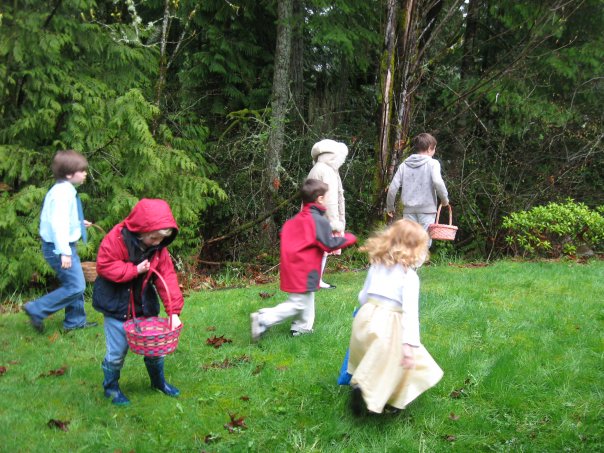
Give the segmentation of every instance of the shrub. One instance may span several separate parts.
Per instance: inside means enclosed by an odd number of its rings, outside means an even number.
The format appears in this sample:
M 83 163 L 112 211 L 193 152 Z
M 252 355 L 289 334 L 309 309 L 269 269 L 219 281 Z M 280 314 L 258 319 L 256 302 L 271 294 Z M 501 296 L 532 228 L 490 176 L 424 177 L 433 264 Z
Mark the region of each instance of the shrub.
M 575 255 L 578 248 L 587 246 L 591 249 L 601 249 L 604 242 L 604 207 L 600 206 L 595 210 L 591 210 L 584 204 L 569 199 L 564 203 L 550 203 L 544 206 L 538 206 L 526 211 L 517 211 L 503 218 L 503 227 L 509 231 L 506 241 L 516 255 L 558 257 L 565 255 Z

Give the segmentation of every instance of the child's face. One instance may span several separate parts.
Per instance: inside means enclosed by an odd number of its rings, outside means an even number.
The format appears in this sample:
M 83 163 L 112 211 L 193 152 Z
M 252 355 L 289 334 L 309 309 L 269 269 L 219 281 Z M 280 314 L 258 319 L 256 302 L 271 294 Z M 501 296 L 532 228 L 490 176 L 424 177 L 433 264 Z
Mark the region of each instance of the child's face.
M 155 230 L 151 232 L 143 233 L 139 236 L 141 241 L 146 248 L 159 245 L 163 241 L 165 237 Z
M 66 175 L 67 180 L 73 184 L 74 185 L 79 185 L 83 183 L 86 179 L 87 175 L 87 170 L 82 170 L 84 171 L 78 171 L 72 174 Z

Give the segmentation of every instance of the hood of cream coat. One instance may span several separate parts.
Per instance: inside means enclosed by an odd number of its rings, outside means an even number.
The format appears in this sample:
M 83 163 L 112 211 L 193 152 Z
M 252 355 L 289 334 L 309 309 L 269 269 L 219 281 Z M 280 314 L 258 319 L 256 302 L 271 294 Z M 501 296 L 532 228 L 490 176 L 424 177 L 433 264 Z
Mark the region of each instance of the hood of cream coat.
M 348 153 L 348 147 L 343 143 L 328 139 L 324 139 L 314 144 L 311 151 L 311 156 L 314 163 L 321 162 L 326 164 L 337 170 L 344 162 Z

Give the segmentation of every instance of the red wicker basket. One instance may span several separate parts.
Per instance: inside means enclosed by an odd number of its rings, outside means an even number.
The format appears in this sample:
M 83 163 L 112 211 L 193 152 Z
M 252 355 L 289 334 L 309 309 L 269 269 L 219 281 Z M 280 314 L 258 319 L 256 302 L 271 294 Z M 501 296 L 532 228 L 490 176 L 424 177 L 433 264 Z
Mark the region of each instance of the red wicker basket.
M 431 239 L 436 240 L 454 240 L 459 227 L 452 225 L 452 210 L 451 205 L 447 206 L 449 210 L 449 224 L 440 224 L 439 222 L 442 205 L 439 205 L 436 218 L 435 223 L 429 225 L 428 230 Z
M 134 301 L 131 299 L 130 310 L 133 316 L 124 323 L 124 327 L 128 344 L 130 348 L 134 353 L 150 357 L 159 357 L 167 355 L 175 351 L 178 345 L 179 338 L 182 328 L 182 324 L 173 329 L 171 321 L 171 297 L 168 286 L 162 276 L 156 270 L 152 270 L 165 287 L 168 297 L 166 308 L 168 318 L 158 317 L 136 318 L 134 307 Z

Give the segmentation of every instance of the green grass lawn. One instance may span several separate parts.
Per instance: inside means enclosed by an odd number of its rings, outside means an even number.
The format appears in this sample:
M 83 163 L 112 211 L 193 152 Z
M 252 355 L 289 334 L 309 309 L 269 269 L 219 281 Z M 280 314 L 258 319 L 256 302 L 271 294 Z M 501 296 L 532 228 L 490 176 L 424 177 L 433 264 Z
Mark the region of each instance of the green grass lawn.
M 505 451 L 513 452 L 604 451 L 604 262 L 596 261 L 583 265 L 567 262 L 520 263 L 503 261 L 484 267 L 429 266 L 421 269 L 421 340 L 445 372 L 444 379 L 401 413 L 355 419 L 348 411 L 348 389 L 335 383 L 350 334 L 351 314 L 365 275 L 364 271 L 328 275 L 338 289 L 317 293 L 315 334 L 291 339 L 288 324 L 275 327 L 256 345 L 250 343 L 249 312 L 285 300 L 276 284 L 238 289 L 202 292 L 188 295 L 182 318 L 185 325 L 177 352 L 166 358 L 167 380 L 181 390 L 182 395 L 174 400 L 150 389 L 142 357 L 129 353 L 123 372 L 121 386 L 133 404 L 125 408 L 114 407 L 103 397 L 101 364 L 105 347 L 102 327 L 61 334 L 61 313 L 47 320 L 45 335 L 35 334 L 23 313 L 0 315 L 0 366 L 6 367 L 0 378 L 0 451 L 15 452 L 83 451 L 98 452 L 194 451 L 221 452 L 258 451 L 376 452 Z M 216 349 L 205 343 L 212 335 L 233 340 Z M 231 413 L 248 427 L 227 431 Z M 50 419 L 67 422 L 66 431 L 48 426 Z M 102 317 L 87 304 L 90 320 L 102 321 Z M 261 291 L 275 296 L 262 299 Z

